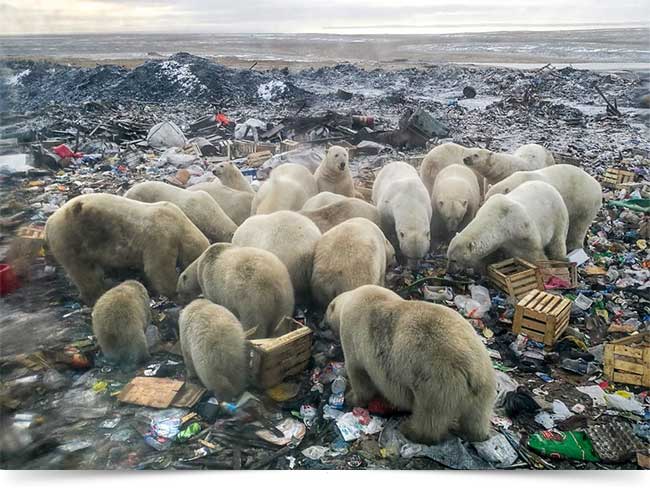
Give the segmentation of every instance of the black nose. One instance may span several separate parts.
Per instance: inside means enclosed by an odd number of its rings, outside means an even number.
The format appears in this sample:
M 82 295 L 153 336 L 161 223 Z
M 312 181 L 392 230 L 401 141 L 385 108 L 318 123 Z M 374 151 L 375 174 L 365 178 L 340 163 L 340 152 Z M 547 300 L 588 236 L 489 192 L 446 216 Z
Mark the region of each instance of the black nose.
M 343 170 L 345 167 L 345 163 L 342 163 L 339 165 L 341 170 Z
M 466 157 L 462 159 L 465 165 L 470 166 L 472 165 L 472 162 L 470 157 Z

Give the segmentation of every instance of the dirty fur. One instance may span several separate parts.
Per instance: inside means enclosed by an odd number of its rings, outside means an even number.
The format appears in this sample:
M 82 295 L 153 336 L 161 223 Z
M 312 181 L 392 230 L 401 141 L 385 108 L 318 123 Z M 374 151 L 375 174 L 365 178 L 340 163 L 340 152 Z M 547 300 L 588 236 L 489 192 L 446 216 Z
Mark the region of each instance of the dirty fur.
M 308 199 L 318 194 L 318 187 L 314 176 L 302 165 L 286 163 L 272 170 L 270 178 L 264 182 L 253 199 L 251 210 L 251 214 L 269 214 L 281 210 L 288 210 L 299 211 Z
M 352 218 L 362 217 L 367 219 L 380 226 L 380 221 L 379 212 L 375 206 L 357 198 L 350 198 L 341 196 L 337 201 L 313 210 L 301 210 L 300 213 L 313 221 L 318 227 L 323 234 L 335 226 Z
M 507 194 L 522 184 L 528 181 L 541 181 L 552 185 L 560 194 L 567 208 L 569 219 L 569 226 L 566 243 L 568 251 L 583 247 L 584 239 L 602 204 L 602 188 L 599 182 L 583 170 L 573 165 L 560 164 L 551 166 L 538 170 L 517 172 L 491 187 L 486 195 L 486 198 L 500 194 Z
M 109 194 L 89 194 L 73 198 L 53 214 L 47 221 L 45 231 L 48 248 L 78 288 L 84 303 L 92 305 L 105 290 L 104 271 L 111 269 L 137 269 L 143 273 L 152 289 L 158 293 L 174 299 L 178 275 L 176 267 L 179 263 L 183 270 L 208 247 L 209 241 L 176 205 L 166 202 L 148 204 Z
M 177 285 L 178 295 L 182 301 L 188 302 L 202 293 L 208 299 L 227 308 L 237 317 L 247 331 L 256 327 L 255 338 L 266 338 L 276 335 L 276 328 L 286 316 L 292 316 L 294 308 L 294 296 L 292 283 L 285 265 L 273 253 L 257 248 L 235 246 L 228 243 L 220 243 L 212 245 L 180 275 Z
M 416 170 L 409 164 L 402 162 L 391 162 L 382 168 L 375 180 L 373 186 L 373 201 L 376 205 L 379 212 L 382 230 L 396 249 L 406 258 L 411 266 L 426 255 L 430 246 L 430 231 L 432 212 L 430 197 Z
M 266 250 L 276 255 L 284 264 L 287 268 L 298 300 L 306 300 L 309 296 L 309 292 L 315 246 L 322 235 L 317 226 L 308 218 L 292 211 L 280 211 L 265 215 L 251 216 L 238 228 L 233 237 L 233 244 L 240 246 L 248 246 Z
M 203 233 L 211 242 L 229 242 L 237 226 L 210 195 L 202 191 L 191 192 L 163 182 L 147 181 L 135 185 L 126 192 L 125 197 L 134 200 L 147 203 L 164 202 L 169 202 L 178 206 L 185 214 Z
M 320 192 L 331 192 L 349 197 L 355 197 L 355 190 L 352 176 L 349 166 L 349 158 L 347 150 L 340 146 L 333 146 L 328 149 L 325 157 L 319 166 L 314 175 Z
M 92 311 L 92 330 L 105 357 L 112 362 L 128 368 L 141 364 L 149 358 L 145 331 L 151 321 L 150 299 L 145 286 L 134 280 L 128 280 L 109 290 L 98 299 Z
M 490 420 L 496 392 L 496 381 L 490 358 L 485 347 L 469 323 L 459 314 L 450 308 L 421 301 L 405 301 L 392 291 L 373 285 L 366 285 L 340 295 L 330 303 L 325 316 L 326 323 L 340 335 L 350 387 L 345 401 L 353 406 L 364 406 L 379 394 L 401 410 L 410 411 L 411 415 L 400 425 L 400 430 L 411 441 L 428 444 L 435 444 L 445 439 L 453 431 L 468 441 L 481 441 L 489 438 Z
M 247 369 L 244 331 L 241 324 L 230 311 L 205 299 L 197 299 L 182 310 L 179 321 L 180 343 L 188 378 L 197 378 L 209 391 L 220 400 L 231 401 L 237 399 L 246 388 Z
M 484 269 L 490 256 L 500 251 L 506 258 L 517 257 L 532 262 L 549 259 L 556 260 L 566 260 L 566 240 L 569 224 L 568 212 L 561 196 L 555 188 L 545 182 L 531 181 L 521 185 L 507 195 L 493 195 L 485 202 L 469 225 L 452 239 L 446 254 L 452 267 L 469 267 Z
M 311 281 L 312 296 L 317 303 L 324 307 L 328 305 L 330 301 L 340 294 L 366 284 L 384 285 L 385 274 L 388 265 L 394 264 L 395 253 L 393 247 L 376 224 L 364 218 L 354 218 L 334 227 L 323 235 L 316 246 Z
M 493 185 L 508 177 L 517 171 L 529 171 L 543 168 L 550 164 L 554 164 L 554 160 L 551 154 L 550 158 L 538 156 L 537 151 L 544 151 L 546 156 L 546 150 L 542 147 L 536 144 L 532 149 L 530 144 L 525 147 L 520 148 L 521 152 L 515 152 L 514 154 L 494 152 L 486 149 L 479 149 L 475 150 L 463 158 L 463 163 L 484 177 L 489 184 Z
M 437 175 L 445 168 L 454 164 L 463 165 L 463 159 L 479 148 L 467 148 L 455 143 L 444 143 L 431 149 L 424 158 L 421 164 L 419 172 L 421 179 L 430 195 L 431 194 Z M 474 171 L 482 195 L 484 190 L 483 181 L 483 177 Z
M 238 226 L 250 216 L 252 201 L 254 197 L 253 193 L 245 191 L 236 190 L 222 184 L 216 179 L 215 181 L 198 183 L 188 188 L 189 191 L 204 191 L 208 193 L 223 210 L 234 223 Z
M 440 171 L 435 181 L 431 195 L 432 203 L 432 235 L 445 240 L 449 239 L 465 227 L 474 217 L 480 205 L 481 197 L 480 189 L 474 173 L 464 165 L 450 165 Z

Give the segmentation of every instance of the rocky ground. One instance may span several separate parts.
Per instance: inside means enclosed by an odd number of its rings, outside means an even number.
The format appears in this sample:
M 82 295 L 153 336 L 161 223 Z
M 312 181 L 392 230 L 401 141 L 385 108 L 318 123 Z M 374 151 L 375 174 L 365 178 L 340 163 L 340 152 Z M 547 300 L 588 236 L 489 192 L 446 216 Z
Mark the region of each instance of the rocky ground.
M 393 71 L 367 70 L 348 64 L 297 71 L 282 70 L 260 71 L 232 69 L 183 53 L 130 69 L 114 66 L 80 68 L 42 62 L 11 60 L 0 65 L 0 156 L 24 154 L 31 171 L 14 171 L 0 158 L 0 256 L 20 273 L 20 287 L 0 299 L 2 467 L 39 468 L 492 468 L 646 468 L 650 413 L 648 387 L 615 382 L 603 376 L 603 343 L 650 330 L 648 213 L 616 206 L 611 202 L 650 197 L 640 182 L 647 181 L 650 155 L 649 111 L 639 101 L 648 90 L 644 73 L 610 73 L 548 67 L 537 71 L 455 65 L 438 65 Z M 442 302 L 467 314 L 490 350 L 501 381 L 493 444 L 474 446 L 456 438 L 437 446 L 416 445 L 402 438 L 394 428 L 400 417 L 378 402 L 367 411 L 341 404 L 340 396 L 331 396 L 332 380 L 345 377 L 341 351 L 329 332 L 319 328 L 320 312 L 305 304 L 296 315 L 315 331 L 312 357 L 305 371 L 272 391 L 255 390 L 236 407 L 210 404 L 207 396 L 189 407 L 160 410 L 120 402 L 116 396 L 135 375 L 184 380 L 184 368 L 176 347 L 178 306 L 162 297 L 152 298 L 153 324 L 148 336 L 155 352 L 151 365 L 137 372 L 124 372 L 104 362 L 91 337 L 90 310 L 82 305 L 63 271 L 22 230 L 29 224 L 37 231 L 51 213 L 73 196 L 97 191 L 121 194 L 136 181 L 171 178 L 182 186 L 179 160 L 195 180 L 209 176 L 209 161 L 192 145 L 176 153 L 185 157 L 175 159 L 146 143 L 148 128 L 165 119 L 177 123 L 188 137 L 203 136 L 223 155 L 222 142 L 234 139 L 236 125 L 259 119 L 258 140 L 279 153 L 279 139 L 292 139 L 320 149 L 326 141 L 382 140 L 377 134 L 399 129 L 403 114 L 421 107 L 448 128 L 446 139 L 388 141 L 356 155 L 351 164 L 362 186 L 370 186 L 373 172 L 389 159 L 406 159 L 417 165 L 428 147 L 443 140 L 507 151 L 532 141 L 550 148 L 560 161 L 579 165 L 599 179 L 610 166 L 634 171 L 638 185 L 607 191 L 605 204 L 593 225 L 585 249 L 590 259 L 579 266 L 575 288 L 550 290 L 574 301 L 569 330 L 551 352 L 512 334 L 513 301 L 484 277 L 446 276 L 443 245 L 414 272 L 398 267 L 388 273 L 388 285 L 405 297 Z M 535 456 L 527 441 L 546 429 L 583 432 L 595 426 L 611 427 L 607 444 L 622 447 L 619 464 L 599 446 L 598 461 Z M 489 288 L 489 307 L 480 318 L 464 305 L 475 283 Z M 52 157 L 52 147 L 62 143 L 84 154 L 76 158 Z M 373 130 L 354 125 L 351 115 L 373 116 Z M 211 121 L 216 113 L 224 113 L 233 123 L 216 126 Z M 244 154 L 233 154 L 243 170 L 253 162 Z M 577 388 L 603 389 L 594 399 Z M 261 430 L 280 426 L 276 439 Z M 465 87 L 474 87 L 476 97 L 463 97 Z M 617 110 L 608 109 L 596 86 Z

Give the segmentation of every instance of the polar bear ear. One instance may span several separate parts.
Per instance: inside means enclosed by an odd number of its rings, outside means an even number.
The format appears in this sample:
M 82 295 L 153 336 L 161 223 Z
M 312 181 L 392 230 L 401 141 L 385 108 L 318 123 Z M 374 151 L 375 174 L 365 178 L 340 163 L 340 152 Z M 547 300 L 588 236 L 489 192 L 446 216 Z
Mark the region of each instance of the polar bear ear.
M 468 250 L 471 252 L 473 252 L 474 247 L 474 243 L 473 242 L 469 242 L 468 245 Z
M 461 203 L 462 206 L 465 207 L 467 206 L 468 202 L 467 200 L 462 200 Z
M 442 200 L 441 199 L 438 203 L 440 207 L 443 207 L 444 205 L 444 201 Z

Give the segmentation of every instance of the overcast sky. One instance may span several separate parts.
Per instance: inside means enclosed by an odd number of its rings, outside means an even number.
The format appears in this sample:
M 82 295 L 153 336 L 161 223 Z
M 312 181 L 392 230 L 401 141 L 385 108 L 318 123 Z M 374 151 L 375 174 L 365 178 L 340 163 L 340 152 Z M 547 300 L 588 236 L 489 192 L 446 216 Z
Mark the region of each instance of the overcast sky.
M 301 33 L 431 33 L 498 30 L 583 28 L 614 26 L 648 26 L 650 22 L 650 0 L 458 0 L 305 0 L 23 0 L 0 0 L 1 34 L 21 34 L 111 32 L 144 32 Z

